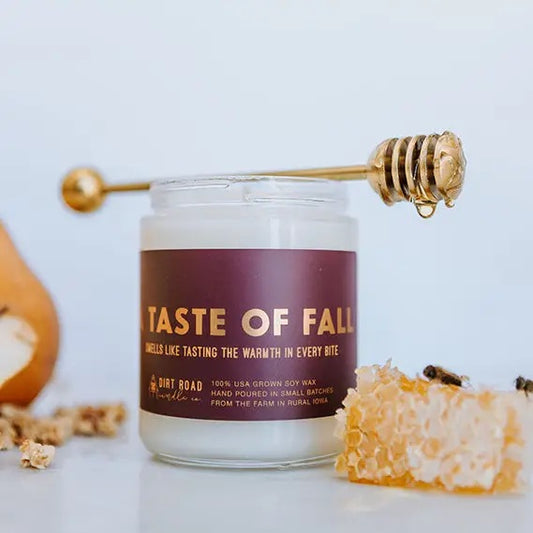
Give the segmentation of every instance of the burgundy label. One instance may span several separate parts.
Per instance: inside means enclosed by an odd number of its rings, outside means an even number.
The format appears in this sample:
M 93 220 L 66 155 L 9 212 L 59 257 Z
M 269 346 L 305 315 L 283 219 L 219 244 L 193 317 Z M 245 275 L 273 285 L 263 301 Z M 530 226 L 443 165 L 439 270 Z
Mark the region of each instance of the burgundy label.
M 153 413 L 186 418 L 221 420 L 274 420 L 312 418 L 332 415 L 339 408 L 349 386 L 353 385 L 356 360 L 356 252 L 311 250 L 249 249 L 201 249 L 197 250 L 155 250 L 141 252 L 141 408 Z

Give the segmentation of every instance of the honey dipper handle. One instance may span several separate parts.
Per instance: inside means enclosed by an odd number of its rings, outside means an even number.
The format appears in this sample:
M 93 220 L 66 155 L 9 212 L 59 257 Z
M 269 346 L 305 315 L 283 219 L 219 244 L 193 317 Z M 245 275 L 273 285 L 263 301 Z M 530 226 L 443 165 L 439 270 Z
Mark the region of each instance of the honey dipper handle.
M 387 206 L 402 201 L 413 203 L 419 215 L 425 218 L 432 217 L 437 205 L 442 200 L 447 207 L 452 207 L 462 190 L 466 163 L 460 139 L 453 133 L 446 131 L 441 134 L 419 135 L 409 137 L 389 139 L 378 145 L 366 165 L 271 171 L 251 174 L 257 176 L 267 175 L 297 177 L 311 177 L 340 181 L 367 180 Z M 108 185 L 97 170 L 90 168 L 78 168 L 73 170 L 63 179 L 62 194 L 65 203 L 75 210 L 82 212 L 90 212 L 99 208 L 108 193 L 149 190 L 151 182 L 144 182 Z
M 332 167 L 307 169 L 287 170 L 266 172 L 262 174 L 269 175 L 283 176 L 304 177 L 313 177 L 341 181 L 345 181 L 362 180 L 366 179 L 369 170 L 366 165 L 358 165 L 354 166 Z
M 119 192 L 123 192 L 140 191 L 149 190 L 151 183 L 149 182 L 140 182 L 136 183 L 116 184 L 107 184 L 103 186 L 103 193 Z

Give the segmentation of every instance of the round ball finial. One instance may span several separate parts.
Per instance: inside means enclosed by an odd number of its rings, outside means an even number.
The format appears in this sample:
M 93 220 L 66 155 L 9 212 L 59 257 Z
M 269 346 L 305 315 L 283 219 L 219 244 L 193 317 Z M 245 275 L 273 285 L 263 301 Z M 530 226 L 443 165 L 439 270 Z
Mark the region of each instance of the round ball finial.
M 94 169 L 82 167 L 74 169 L 67 174 L 64 179 L 62 185 L 62 196 L 65 203 L 74 210 L 81 212 L 90 212 L 99 208 L 103 202 L 106 193 L 104 180 L 99 172 Z

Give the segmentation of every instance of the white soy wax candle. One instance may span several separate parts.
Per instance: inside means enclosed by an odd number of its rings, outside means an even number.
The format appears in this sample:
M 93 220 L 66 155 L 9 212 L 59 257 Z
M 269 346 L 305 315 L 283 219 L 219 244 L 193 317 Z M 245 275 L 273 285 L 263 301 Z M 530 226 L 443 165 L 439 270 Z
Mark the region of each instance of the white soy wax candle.
M 352 383 L 356 360 L 356 220 L 346 214 L 347 200 L 344 183 L 317 179 L 264 176 L 215 176 L 156 181 L 150 189 L 154 214 L 143 218 L 141 232 L 141 326 L 140 433 L 146 448 L 165 461 L 195 465 L 233 467 L 276 467 L 304 465 L 327 460 L 339 452 L 340 444 L 334 437 L 334 414 Z

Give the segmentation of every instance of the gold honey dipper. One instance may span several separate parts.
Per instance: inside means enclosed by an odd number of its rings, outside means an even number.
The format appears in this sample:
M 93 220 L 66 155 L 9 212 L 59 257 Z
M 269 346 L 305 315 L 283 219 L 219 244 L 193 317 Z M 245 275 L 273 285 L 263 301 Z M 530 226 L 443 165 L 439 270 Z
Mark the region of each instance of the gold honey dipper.
M 251 175 L 266 175 L 300 177 L 311 177 L 343 181 L 367 179 L 374 190 L 378 193 L 385 204 L 390 205 L 402 201 L 407 201 L 414 204 L 420 216 L 427 219 L 434 214 L 438 202 L 442 200 L 447 207 L 453 207 L 455 199 L 459 196 L 463 185 L 466 162 L 460 139 L 452 133 L 447 131 L 441 134 L 421 135 L 410 137 L 388 139 L 380 144 L 371 155 L 366 165 L 275 171 L 256 173 Z M 151 182 L 143 182 L 111 185 L 106 183 L 99 172 L 91 168 L 82 167 L 71 170 L 65 177 L 62 184 L 62 195 L 66 204 L 74 210 L 82 212 L 90 212 L 99 209 L 108 193 L 149 190 Z

